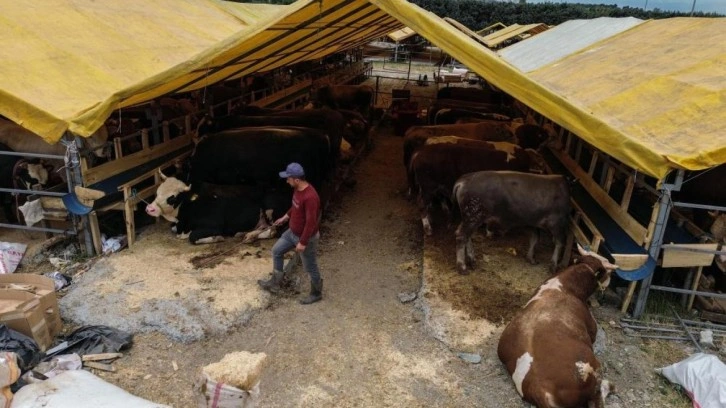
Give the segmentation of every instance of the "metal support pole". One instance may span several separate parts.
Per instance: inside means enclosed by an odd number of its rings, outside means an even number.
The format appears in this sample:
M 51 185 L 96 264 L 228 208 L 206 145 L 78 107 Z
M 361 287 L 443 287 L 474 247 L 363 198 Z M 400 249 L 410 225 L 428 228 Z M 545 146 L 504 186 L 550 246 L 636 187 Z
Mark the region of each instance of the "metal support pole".
M 78 149 L 69 149 L 69 159 L 66 167 L 72 177 L 69 177 L 68 181 L 69 187 L 69 192 L 74 193 L 76 185 L 82 186 L 81 161 L 78 153 Z M 85 247 L 85 253 L 90 256 L 94 255 L 94 250 L 91 233 L 89 226 L 90 224 L 88 214 L 81 217 L 72 214 L 75 231 L 78 231 L 77 221 L 79 217 L 83 227 L 83 232 Z M 78 137 L 66 132 L 65 138 L 80 147 L 82 143 Z
M 660 186 L 661 195 L 658 202 L 659 209 L 649 248 L 649 255 L 655 259 L 658 259 L 667 222 L 672 205 L 671 196 L 671 191 L 680 189 L 684 175 L 684 170 L 678 170 L 676 177 L 675 183 L 671 184 L 666 183 L 665 178 L 661 180 L 661 188 Z M 648 295 L 653 277 L 656 272 L 653 272 L 641 282 L 633 314 L 635 318 L 640 317 L 644 312 Z

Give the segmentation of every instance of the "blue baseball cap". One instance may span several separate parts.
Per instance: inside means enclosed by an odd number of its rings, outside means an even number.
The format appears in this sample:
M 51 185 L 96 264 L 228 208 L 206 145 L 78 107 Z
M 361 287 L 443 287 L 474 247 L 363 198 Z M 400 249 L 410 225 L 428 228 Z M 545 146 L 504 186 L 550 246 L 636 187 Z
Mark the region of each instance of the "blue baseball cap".
M 299 163 L 293 162 L 287 166 L 285 171 L 279 172 L 279 176 L 282 178 L 287 178 L 291 177 L 296 178 L 304 177 L 305 173 L 303 167 Z

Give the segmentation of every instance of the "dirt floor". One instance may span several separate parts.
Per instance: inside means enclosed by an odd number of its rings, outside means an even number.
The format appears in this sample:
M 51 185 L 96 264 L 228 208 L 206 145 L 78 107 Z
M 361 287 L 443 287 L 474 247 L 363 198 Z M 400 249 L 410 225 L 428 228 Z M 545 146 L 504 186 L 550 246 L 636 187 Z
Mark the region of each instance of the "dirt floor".
M 172 240 L 164 224 L 144 229 L 138 238 L 137 247 L 96 260 L 83 275 L 106 273 L 106 279 L 81 278 L 74 284 L 83 289 L 85 279 L 105 289 L 88 291 L 73 301 L 86 306 L 123 292 L 129 314 L 99 309 L 88 313 L 96 322 L 116 327 L 131 324 L 125 319 L 146 301 L 166 299 L 210 311 L 200 316 L 218 318 L 232 311 L 243 319 L 228 319 L 224 328 L 202 327 L 200 338 L 182 341 L 143 319 L 135 322 L 147 328 L 135 335 L 133 346 L 115 363 L 116 373 L 93 371 L 101 377 L 140 397 L 179 408 L 196 406 L 192 386 L 202 366 L 221 360 L 225 354 L 242 350 L 267 353 L 269 359 L 261 377 L 259 407 L 525 407 L 496 355 L 497 340 L 505 324 L 547 276 L 546 263 L 553 246 L 543 238 L 536 254 L 543 263 L 532 267 L 523 258 L 528 235 L 514 231 L 501 238 L 475 237 L 479 267 L 466 277 L 454 271 L 453 231 L 440 216 L 435 219 L 435 235 L 424 240 L 416 206 L 405 199 L 406 183 L 401 161 L 403 138 L 392 135 L 391 123 L 384 123 L 374 132 L 372 150 L 353 168 L 354 185 L 343 189 L 337 200 L 329 207 L 321 229 L 320 264 L 325 281 L 324 301 L 304 307 L 296 300 L 306 293 L 272 297 L 256 288 L 255 280 L 266 276 L 270 268 L 269 250 L 272 240 L 248 248 L 233 241 L 202 247 L 192 247 L 186 242 Z M 608 407 L 690 407 L 687 397 L 653 372 L 655 368 L 678 362 L 693 351 L 686 343 L 644 341 L 625 335 L 618 325 L 620 315 L 615 305 L 604 303 L 593 311 L 605 334 L 604 351 L 600 356 L 606 376 L 618 389 L 608 400 Z M 481 356 L 481 363 L 469 363 L 458 355 L 462 352 Z M 300 291 L 307 292 L 307 277 L 298 271 Z M 171 326 L 179 324 L 177 315 L 160 315 Z M 20 270 L 47 272 L 45 264 Z M 160 274 L 162 268 L 175 274 L 177 281 Z M 123 302 L 114 308 L 123 311 Z M 67 321 L 69 328 L 79 323 Z

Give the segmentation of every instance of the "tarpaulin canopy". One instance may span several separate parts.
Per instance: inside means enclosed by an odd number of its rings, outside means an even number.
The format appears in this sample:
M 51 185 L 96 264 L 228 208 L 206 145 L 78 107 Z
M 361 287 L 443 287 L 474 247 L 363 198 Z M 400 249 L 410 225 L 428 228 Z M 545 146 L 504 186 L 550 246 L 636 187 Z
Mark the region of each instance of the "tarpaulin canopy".
M 57 142 L 65 130 L 87 137 L 116 109 L 131 106 L 169 93 L 191 91 L 219 81 L 267 71 L 350 49 L 407 26 L 493 84 L 627 165 L 659 178 L 672 168 L 700 169 L 726 162 L 726 142 L 721 130 L 726 127 L 726 109 L 722 109 L 726 82 L 726 19 L 702 19 L 688 18 L 648 21 L 600 41 L 531 72 L 522 71 L 437 16 L 403 0 L 300 0 L 288 6 L 233 4 L 210 0 L 128 0 L 122 3 L 81 0 L 50 0 L 37 3 L 0 1 L 0 34 L 5 41 L 0 50 L 0 113 L 52 142 Z M 550 30 L 520 44 L 555 31 Z
M 451 25 L 443 24 L 431 13 L 406 3 L 371 0 L 491 83 L 582 138 L 599 149 L 633 168 L 660 179 L 674 168 L 699 170 L 726 163 L 726 105 L 726 18 L 679 18 L 647 21 L 632 28 L 591 44 L 532 72 L 523 72 Z M 555 32 L 555 28 L 521 42 L 522 46 L 540 37 Z

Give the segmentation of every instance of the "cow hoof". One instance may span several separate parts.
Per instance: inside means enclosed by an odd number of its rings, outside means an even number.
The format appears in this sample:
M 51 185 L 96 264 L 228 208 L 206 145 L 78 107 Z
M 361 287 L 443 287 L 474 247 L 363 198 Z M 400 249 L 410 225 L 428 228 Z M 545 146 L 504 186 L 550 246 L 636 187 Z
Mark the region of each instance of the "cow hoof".
M 459 262 L 457 262 L 457 270 L 460 275 L 468 275 L 469 273 L 466 265 Z
M 466 262 L 466 266 L 472 269 L 476 268 L 476 261 L 473 259 L 467 259 Z
M 531 265 L 536 265 L 539 263 L 532 257 L 528 257 L 527 260 Z

